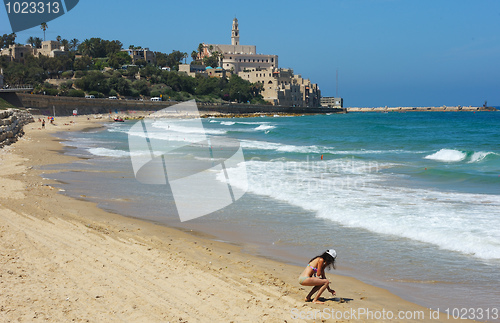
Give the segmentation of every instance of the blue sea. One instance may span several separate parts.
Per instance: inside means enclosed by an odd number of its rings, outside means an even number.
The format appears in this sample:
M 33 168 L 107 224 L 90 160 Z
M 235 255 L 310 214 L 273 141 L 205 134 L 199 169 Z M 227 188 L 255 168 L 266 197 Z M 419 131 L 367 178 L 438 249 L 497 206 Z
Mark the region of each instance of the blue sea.
M 201 119 L 207 135 L 235 138 L 241 143 L 245 162 L 227 170 L 234 186 L 248 191 L 242 198 L 223 209 L 192 221 L 180 222 L 171 190 L 168 186 L 140 184 L 135 178 L 130 159 L 128 132 L 137 121 L 106 124 L 104 128 L 60 135 L 67 147 L 66 153 L 80 157 L 79 161 L 65 166 L 62 172 L 43 176 L 58 180 L 67 195 L 97 202 L 102 208 L 125 215 L 205 234 L 215 239 L 241 245 L 244 251 L 302 266 L 312 257 L 327 248 L 336 248 L 338 255 L 338 274 L 353 276 L 369 283 L 386 288 L 406 299 L 434 309 L 459 308 L 499 308 L 500 300 L 500 112 L 435 112 L 381 113 L 357 113 L 286 117 L 223 118 Z M 174 131 L 180 137 L 192 131 L 187 127 L 170 128 L 159 119 L 154 124 L 159 130 Z M 245 172 L 237 172 L 240 167 L 246 167 L 246 178 L 237 178 Z

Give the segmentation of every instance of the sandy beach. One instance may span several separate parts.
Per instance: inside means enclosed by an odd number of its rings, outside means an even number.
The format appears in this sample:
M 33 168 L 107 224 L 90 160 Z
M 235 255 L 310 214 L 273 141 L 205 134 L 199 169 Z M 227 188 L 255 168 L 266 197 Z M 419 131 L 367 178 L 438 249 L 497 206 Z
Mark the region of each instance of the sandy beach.
M 76 159 L 60 153 L 63 146 L 53 134 L 62 131 L 75 131 L 98 126 L 103 121 L 79 117 L 56 118 L 56 125 L 47 124 L 45 129 L 41 129 L 39 121 L 25 126 L 26 135 L 13 145 L 0 149 L 0 322 L 72 321 L 79 322 L 297 322 L 374 322 L 440 322 L 449 321 L 446 316 L 407 301 L 383 289 L 366 284 L 347 276 L 328 274 L 338 295 L 323 294 L 324 305 L 305 303 L 304 298 L 309 289 L 299 285 L 297 280 L 302 268 L 243 253 L 238 246 L 219 242 L 194 234 L 106 212 L 87 201 L 74 199 L 61 195 L 52 181 L 42 179 L 41 165 L 66 163 Z

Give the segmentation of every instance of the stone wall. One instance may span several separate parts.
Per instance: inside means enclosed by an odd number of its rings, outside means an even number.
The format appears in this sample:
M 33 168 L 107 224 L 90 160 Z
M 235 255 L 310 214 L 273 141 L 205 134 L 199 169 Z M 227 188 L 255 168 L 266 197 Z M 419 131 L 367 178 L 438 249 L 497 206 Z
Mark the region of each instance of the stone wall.
M 25 110 L 13 109 L 8 109 L 6 110 L 0 110 L 0 148 L 13 143 L 17 141 L 20 136 L 24 135 L 23 126 L 29 123 L 34 121 L 32 115 Z
M 148 112 L 160 110 L 179 103 L 166 101 L 154 102 L 149 101 L 129 100 L 91 99 L 67 97 L 59 97 L 19 93 L 18 95 L 22 102 L 24 107 L 29 109 L 35 115 L 43 115 L 72 116 L 75 109 L 79 115 L 118 113 L 125 113 L 129 111 Z M 221 104 L 201 103 L 197 101 L 197 105 L 200 111 L 231 114 L 276 113 L 299 114 L 345 113 L 345 109 L 323 108 L 304 108 L 285 106 L 259 105 L 229 103 Z

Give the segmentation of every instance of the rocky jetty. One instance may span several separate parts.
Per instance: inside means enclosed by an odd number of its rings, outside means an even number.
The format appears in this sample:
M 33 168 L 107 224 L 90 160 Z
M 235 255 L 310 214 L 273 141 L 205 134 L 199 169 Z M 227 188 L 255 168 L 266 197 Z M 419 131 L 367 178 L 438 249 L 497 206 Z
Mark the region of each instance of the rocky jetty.
M 0 148 L 13 143 L 17 141 L 20 136 L 24 135 L 23 126 L 31 122 L 34 122 L 33 116 L 28 112 L 24 110 L 16 109 L 9 109 L 5 110 L 0 110 Z

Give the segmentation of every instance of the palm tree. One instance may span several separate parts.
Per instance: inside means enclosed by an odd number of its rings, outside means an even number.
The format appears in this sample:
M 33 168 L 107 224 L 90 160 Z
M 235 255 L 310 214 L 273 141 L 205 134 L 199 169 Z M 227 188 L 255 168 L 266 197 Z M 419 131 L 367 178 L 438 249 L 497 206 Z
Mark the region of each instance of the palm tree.
M 35 38 L 32 36 L 31 36 L 27 39 L 26 43 L 27 41 L 27 44 L 29 44 L 33 47 L 35 47 Z
M 70 41 L 70 46 L 72 50 L 76 51 L 79 44 L 79 40 L 75 38 Z
M 188 56 L 188 54 L 184 52 L 183 55 L 183 59 L 184 57 L 185 63 L 183 64 L 186 64 L 186 60 Z
M 44 34 L 44 42 L 45 40 L 45 32 L 47 28 L 48 30 L 48 26 L 46 22 L 42 22 L 40 28 L 43 30 Z
M 42 39 L 38 37 L 35 37 L 34 44 L 36 49 L 37 48 L 41 48 L 42 44 Z
M 84 55 L 89 56 L 91 56 L 91 41 L 88 39 L 86 39 L 80 44 L 78 48 L 80 52 Z
M 61 44 L 64 48 L 65 51 L 69 50 L 69 41 L 66 39 L 62 39 Z
M 202 58 L 203 48 L 204 50 L 204 46 L 201 42 L 198 47 L 198 50 L 200 59 Z
M 193 61 L 196 61 L 197 60 L 198 52 L 197 52 L 193 50 L 191 54 L 191 57 Z
M 5 43 L 6 47 L 10 46 L 11 45 L 15 45 L 15 40 L 17 36 L 15 33 L 8 34 L 10 35 L 4 35 Z M 5 36 L 6 36 L 6 40 L 5 37 Z
M 60 42 L 62 38 L 59 34 L 56 38 L 57 41 Z

